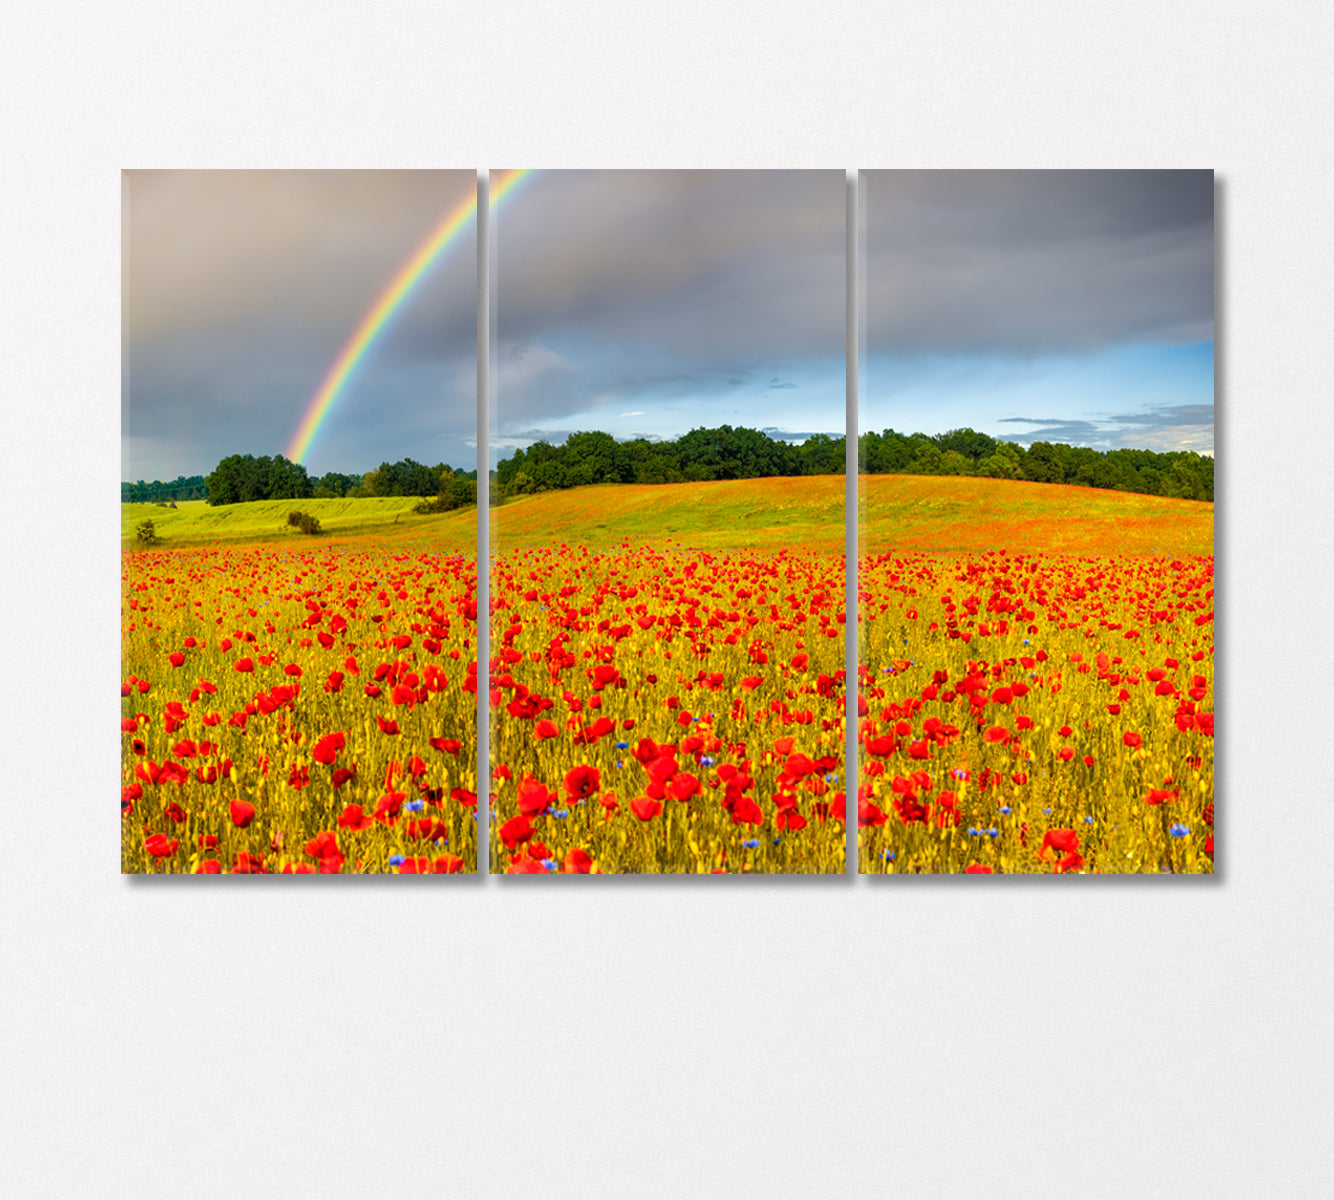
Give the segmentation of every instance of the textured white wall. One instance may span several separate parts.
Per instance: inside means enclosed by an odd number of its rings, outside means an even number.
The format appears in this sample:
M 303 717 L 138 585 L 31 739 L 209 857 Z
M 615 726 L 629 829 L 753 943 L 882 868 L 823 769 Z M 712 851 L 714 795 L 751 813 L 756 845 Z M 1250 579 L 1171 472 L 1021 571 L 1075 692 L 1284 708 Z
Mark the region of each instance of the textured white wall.
M 944 3 L 908 11 L 853 3 L 626 6 L 498 0 L 445 12 L 430 4 L 248 4 L 37 10 L 9 16 L 0 53 L 0 125 L 6 146 L 0 236 L 5 542 L 0 729 L 0 1175 L 12 1196 L 451 1195 L 764 1196 L 1313 1196 L 1329 1194 L 1331 1100 L 1327 722 L 1329 497 L 1317 461 L 1331 444 L 1328 26 L 1315 5 Z M 130 166 L 1200 166 L 1219 170 L 1220 875 L 1213 880 L 595 881 L 569 888 L 503 880 L 125 880 L 117 874 L 116 780 L 119 168 Z

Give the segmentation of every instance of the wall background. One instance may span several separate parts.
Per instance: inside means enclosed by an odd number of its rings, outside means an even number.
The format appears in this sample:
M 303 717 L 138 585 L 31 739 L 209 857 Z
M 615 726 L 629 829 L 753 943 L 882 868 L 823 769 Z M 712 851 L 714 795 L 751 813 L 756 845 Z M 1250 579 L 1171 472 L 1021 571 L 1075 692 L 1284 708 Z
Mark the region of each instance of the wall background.
M 6 505 L 0 729 L 0 1173 L 13 1195 L 613 1195 L 1170 1196 L 1323 1196 L 1331 1163 L 1329 879 L 1326 860 L 1329 499 L 1318 457 L 1331 430 L 1329 158 L 1328 18 L 1307 4 L 1108 5 L 946 3 L 897 13 L 854 3 L 627 6 L 494 0 L 485 6 L 248 3 L 62 7 L 11 15 L 0 55 L 0 130 L 4 149 L 0 368 Z M 117 875 L 117 542 L 113 490 L 118 480 L 120 168 L 132 166 L 486 166 L 1198 166 L 1218 169 L 1221 750 L 1220 876 L 1202 880 L 630 881 L 569 888 L 448 880 L 133 882 Z

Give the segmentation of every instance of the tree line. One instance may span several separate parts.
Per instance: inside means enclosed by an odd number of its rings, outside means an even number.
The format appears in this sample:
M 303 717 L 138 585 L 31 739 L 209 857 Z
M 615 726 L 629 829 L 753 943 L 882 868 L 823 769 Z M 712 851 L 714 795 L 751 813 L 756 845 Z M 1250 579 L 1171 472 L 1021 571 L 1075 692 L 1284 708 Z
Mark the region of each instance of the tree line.
M 817 434 L 799 445 L 769 437 L 761 431 L 724 425 L 714 429 L 695 429 L 675 440 L 653 442 L 643 438 L 621 442 L 603 432 L 575 432 L 560 447 L 541 440 L 501 461 L 491 475 L 496 498 L 602 483 L 662 483 L 844 473 L 846 439 Z M 1193 452 L 1120 449 L 1107 452 L 1038 440 L 1026 448 L 964 427 L 937 435 L 866 432 L 859 439 L 859 465 L 862 473 L 970 476 L 1069 484 L 1212 502 L 1214 495 L 1214 459 Z
M 134 483 L 121 481 L 121 498 L 123 503 L 163 503 L 207 498 L 207 485 L 202 474 L 190 477 L 179 476 L 171 482 L 159 481 L 147 482 L 140 480 Z
M 204 499 L 211 507 L 260 500 L 416 496 L 431 499 L 430 511 L 440 512 L 476 503 L 476 471 L 457 470 L 442 463 L 429 467 L 408 458 L 395 463 L 382 463 L 377 469 L 360 475 L 332 472 L 312 478 L 305 467 L 282 456 L 233 455 L 223 458 L 209 476 L 180 477 L 172 483 L 122 483 L 122 502 L 150 503 L 180 500 Z

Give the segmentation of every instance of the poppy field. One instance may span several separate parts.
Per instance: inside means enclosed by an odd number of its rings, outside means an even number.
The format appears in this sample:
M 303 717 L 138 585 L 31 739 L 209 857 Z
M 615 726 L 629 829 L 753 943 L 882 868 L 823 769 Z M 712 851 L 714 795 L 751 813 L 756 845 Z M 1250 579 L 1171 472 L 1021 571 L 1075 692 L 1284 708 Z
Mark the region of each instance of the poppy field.
M 309 547 L 286 544 L 132 553 L 123 555 L 121 720 L 123 873 L 468 873 L 476 870 L 476 569 L 472 557 L 420 551 L 396 553 L 349 543 Z
M 843 556 L 661 549 L 627 541 L 615 548 L 516 546 L 493 557 L 491 580 L 491 870 L 508 874 L 663 873 L 841 873 L 845 870 L 844 697 L 844 563 Z
M 861 561 L 859 581 L 859 870 L 876 873 L 1211 873 L 1214 854 L 1214 565 L 1212 555 L 1016 554 L 990 550 L 948 555 L 913 551 L 873 555 Z

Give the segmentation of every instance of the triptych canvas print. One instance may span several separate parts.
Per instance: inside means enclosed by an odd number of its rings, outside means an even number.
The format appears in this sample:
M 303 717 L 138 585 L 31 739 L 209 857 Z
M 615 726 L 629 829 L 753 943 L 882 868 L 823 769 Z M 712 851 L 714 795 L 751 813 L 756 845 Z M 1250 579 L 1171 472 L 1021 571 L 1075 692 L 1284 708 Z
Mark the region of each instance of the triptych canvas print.
M 466 171 L 127 171 L 123 185 L 121 869 L 128 874 L 846 874 L 1157 874 L 1213 871 L 1213 177 L 1210 171 Z

